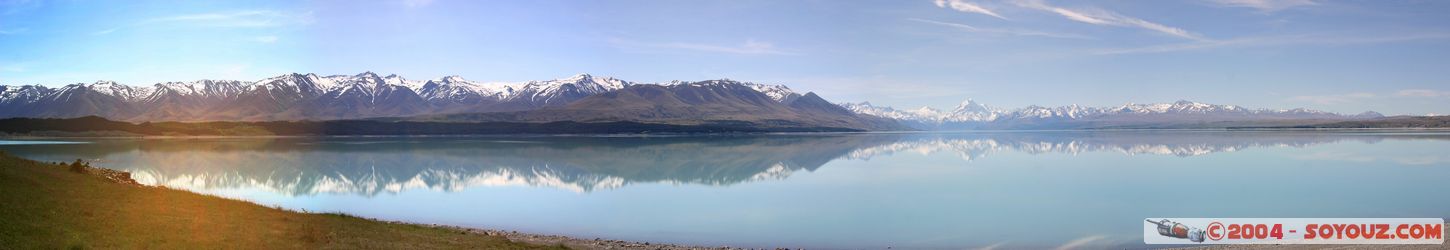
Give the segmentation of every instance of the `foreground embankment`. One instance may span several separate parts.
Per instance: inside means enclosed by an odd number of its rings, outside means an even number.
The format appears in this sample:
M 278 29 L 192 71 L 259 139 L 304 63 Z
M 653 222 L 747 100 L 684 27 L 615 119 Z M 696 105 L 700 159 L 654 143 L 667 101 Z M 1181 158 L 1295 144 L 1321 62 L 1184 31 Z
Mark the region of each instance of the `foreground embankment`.
M 408 224 L 383 222 L 339 214 L 319 214 L 290 211 L 255 204 L 160 187 L 151 187 L 135 184 L 127 173 L 79 165 L 37 162 L 0 153 L 0 223 L 0 248 L 31 249 L 87 248 L 166 249 L 217 247 L 250 249 L 387 248 L 474 248 L 507 249 L 560 249 L 564 247 L 513 242 L 504 237 L 468 233 L 457 229 Z

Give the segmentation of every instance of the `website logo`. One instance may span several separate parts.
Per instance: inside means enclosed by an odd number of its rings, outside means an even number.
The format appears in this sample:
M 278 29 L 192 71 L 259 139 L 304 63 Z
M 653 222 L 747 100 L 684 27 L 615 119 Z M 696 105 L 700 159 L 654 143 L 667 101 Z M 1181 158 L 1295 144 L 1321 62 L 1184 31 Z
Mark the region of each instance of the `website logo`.
M 1443 244 L 1446 231 L 1444 219 L 1440 218 L 1156 218 L 1147 218 L 1144 227 L 1144 243 L 1149 244 Z

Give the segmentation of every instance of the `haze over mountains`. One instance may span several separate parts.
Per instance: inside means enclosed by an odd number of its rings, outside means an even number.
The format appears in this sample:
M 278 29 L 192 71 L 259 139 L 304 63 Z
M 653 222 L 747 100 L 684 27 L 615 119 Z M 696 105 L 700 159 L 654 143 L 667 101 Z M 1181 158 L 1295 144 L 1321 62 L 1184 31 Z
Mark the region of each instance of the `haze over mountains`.
M 209 80 L 158 83 L 151 86 L 131 86 L 108 81 L 51 88 L 38 85 L 0 86 L 0 117 L 61 118 L 92 116 L 135 122 L 158 121 L 266 121 L 374 119 L 444 122 L 505 122 L 528 123 L 569 122 L 631 122 L 682 125 L 721 125 L 775 128 L 835 128 L 855 130 L 1034 129 L 1117 128 L 1191 128 L 1304 125 L 1382 118 L 1375 112 L 1347 115 L 1304 109 L 1257 109 L 1183 101 L 1157 104 L 1128 104 L 1112 107 L 1084 107 L 1075 105 L 1058 107 L 1032 106 L 1010 110 L 988 106 L 968 100 L 949 112 L 928 108 L 901 110 L 864 103 L 833 103 L 811 92 L 800 94 L 785 86 L 725 80 L 657 83 L 637 83 L 618 79 L 581 74 L 561 79 L 512 83 L 483 83 L 452 76 L 429 80 L 411 80 L 395 75 L 380 76 L 371 72 L 352 75 L 289 74 L 255 81 Z

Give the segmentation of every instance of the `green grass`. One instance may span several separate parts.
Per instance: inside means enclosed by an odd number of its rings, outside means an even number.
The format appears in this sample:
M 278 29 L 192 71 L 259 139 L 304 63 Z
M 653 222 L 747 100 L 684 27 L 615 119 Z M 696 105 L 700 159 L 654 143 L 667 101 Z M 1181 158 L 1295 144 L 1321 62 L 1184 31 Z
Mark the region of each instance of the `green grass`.
M 311 214 L 266 207 L 251 203 L 164 188 L 129 185 L 110 182 L 98 176 L 73 172 L 65 166 L 22 159 L 0 152 L 0 249 L 93 249 L 122 249 L 231 248 L 252 249 L 385 248 L 560 249 L 556 246 L 541 246 L 512 242 L 502 237 L 465 233 L 457 230 L 416 225 L 380 222 L 343 214 Z

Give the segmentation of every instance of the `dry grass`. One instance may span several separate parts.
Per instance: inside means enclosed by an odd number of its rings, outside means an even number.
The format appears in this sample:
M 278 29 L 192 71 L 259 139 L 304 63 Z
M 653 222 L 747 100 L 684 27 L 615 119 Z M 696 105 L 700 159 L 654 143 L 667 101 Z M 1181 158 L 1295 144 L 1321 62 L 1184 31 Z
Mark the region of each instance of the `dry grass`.
M 559 248 L 511 242 L 501 237 L 465 233 L 458 230 L 382 222 L 344 215 L 302 213 L 266 207 L 243 201 L 232 200 L 163 188 L 128 185 L 107 181 L 99 176 L 70 172 L 66 166 L 31 161 L 0 153 L 0 249 L 67 248 L 135 249 L 216 248 L 266 249 L 379 248 L 435 249 L 440 248 L 532 249 Z

